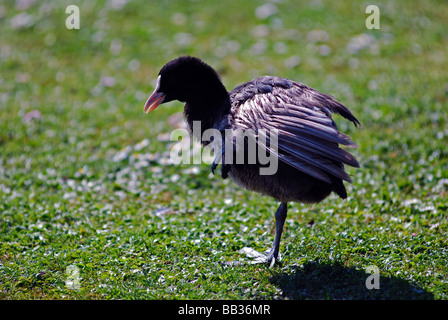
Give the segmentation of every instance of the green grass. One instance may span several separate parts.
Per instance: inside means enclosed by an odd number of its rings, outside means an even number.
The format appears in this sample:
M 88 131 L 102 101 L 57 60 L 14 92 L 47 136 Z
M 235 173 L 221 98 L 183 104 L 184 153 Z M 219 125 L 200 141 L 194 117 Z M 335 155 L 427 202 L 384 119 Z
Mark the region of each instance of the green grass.
M 129 1 L 119 10 L 110 6 L 118 1 L 38 1 L 22 11 L 13 0 L 0 4 L 0 299 L 448 299 L 448 219 L 448 76 L 446 70 L 448 63 L 448 7 L 444 1 L 375 1 L 381 11 L 381 30 L 368 30 L 365 26 L 365 1 L 279 1 L 273 14 L 263 19 L 254 14 L 263 1 Z M 173 129 L 167 118 L 183 110 L 179 102 L 163 105 L 148 116 L 143 113 L 143 103 L 154 87 L 154 80 L 163 63 L 182 54 L 196 55 L 218 69 L 228 90 L 261 74 L 273 74 L 294 79 L 337 97 L 353 111 L 363 125 L 358 130 L 335 115 L 336 122 L 360 147 L 354 151 L 363 168 L 349 170 L 355 182 L 347 186 L 349 198 L 344 201 L 333 195 L 318 205 L 291 204 L 281 245 L 282 263 L 270 269 L 264 265 L 232 264 L 231 261 L 251 261 L 237 251 L 246 246 L 262 251 L 270 247 L 274 233 L 274 214 L 277 204 L 271 199 L 241 189 L 229 181 L 211 176 L 209 165 L 166 165 L 171 143 L 162 138 Z M 65 6 L 77 3 L 81 13 L 81 30 L 65 29 Z M 380 271 L 380 290 L 366 290 L 366 267 L 376 265 Z M 72 290 L 65 287 L 71 264 L 80 269 L 80 290 Z M 364 33 L 367 45 L 352 53 L 346 47 Z M 315 43 L 309 32 L 323 29 L 325 37 Z M 30 17 L 29 23 L 17 28 L 16 21 L 26 21 Z M 29 119 L 32 110 L 41 112 L 36 118 Z

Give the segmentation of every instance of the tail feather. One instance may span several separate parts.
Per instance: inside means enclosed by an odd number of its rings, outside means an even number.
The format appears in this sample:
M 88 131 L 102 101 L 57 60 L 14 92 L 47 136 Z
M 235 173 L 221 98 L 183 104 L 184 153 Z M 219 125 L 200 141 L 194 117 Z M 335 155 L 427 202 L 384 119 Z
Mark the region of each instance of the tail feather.
M 338 178 L 333 178 L 332 176 L 332 183 L 333 191 L 337 194 L 343 199 L 346 199 L 347 197 L 347 192 L 342 180 Z

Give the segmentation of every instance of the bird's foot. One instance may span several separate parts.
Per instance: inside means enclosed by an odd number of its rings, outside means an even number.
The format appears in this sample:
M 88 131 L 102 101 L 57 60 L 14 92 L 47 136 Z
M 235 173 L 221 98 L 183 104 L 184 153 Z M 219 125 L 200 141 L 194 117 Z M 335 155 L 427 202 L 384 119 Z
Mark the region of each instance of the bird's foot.
M 248 263 L 253 264 L 259 264 L 264 263 L 269 264 L 270 269 L 274 265 L 276 261 L 279 262 L 281 261 L 281 256 L 279 253 L 277 259 L 274 254 L 274 250 L 266 251 L 266 254 L 261 253 L 253 249 L 248 247 L 245 247 L 238 251 L 242 253 L 246 254 L 247 257 L 255 259 Z

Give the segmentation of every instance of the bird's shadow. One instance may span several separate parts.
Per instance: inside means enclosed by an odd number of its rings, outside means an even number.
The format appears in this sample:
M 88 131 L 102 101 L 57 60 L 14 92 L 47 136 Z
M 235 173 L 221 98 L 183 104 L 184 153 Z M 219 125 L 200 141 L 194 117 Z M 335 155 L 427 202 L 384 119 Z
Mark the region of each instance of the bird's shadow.
M 312 299 L 319 300 L 326 299 L 363 300 L 433 300 L 435 296 L 424 289 L 405 280 L 396 277 L 384 276 L 379 273 L 379 277 L 375 278 L 369 278 L 368 283 L 376 285 L 369 290 L 366 285 L 367 278 L 373 274 L 360 270 L 345 266 L 338 262 L 334 263 L 309 262 L 299 267 L 299 266 L 292 267 L 291 272 L 285 273 L 277 273 L 273 272 L 270 282 L 282 290 L 284 298 L 297 300 L 300 299 Z

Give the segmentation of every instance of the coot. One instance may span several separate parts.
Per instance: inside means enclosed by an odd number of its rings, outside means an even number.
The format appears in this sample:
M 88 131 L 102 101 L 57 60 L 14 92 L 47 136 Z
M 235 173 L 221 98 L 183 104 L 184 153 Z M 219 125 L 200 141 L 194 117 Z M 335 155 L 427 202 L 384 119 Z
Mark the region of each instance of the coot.
M 275 214 L 276 230 L 272 247 L 264 260 L 272 265 L 279 257 L 279 248 L 283 227 L 287 214 L 287 203 L 291 201 L 306 203 L 315 203 L 323 201 L 332 191 L 344 199 L 348 196 L 343 181 L 351 182 L 350 176 L 344 171 L 344 165 L 360 167 L 354 156 L 338 146 L 356 147 L 348 136 L 340 132 L 332 118 L 332 113 L 336 113 L 353 122 L 356 127 L 360 123 L 349 110 L 332 96 L 317 91 L 304 84 L 287 79 L 274 76 L 263 76 L 243 84 L 228 92 L 214 69 L 198 58 L 187 56 L 182 56 L 167 63 L 159 72 L 156 88 L 145 104 L 144 110 L 147 114 L 161 104 L 174 100 L 185 102 L 184 113 L 189 128 L 192 133 L 195 122 L 200 124 L 200 132 L 195 134 L 198 139 L 208 130 L 212 129 L 221 133 L 221 139 L 201 140 L 205 146 L 211 142 L 217 153 L 212 168 L 213 174 L 217 165 L 221 163 L 221 174 L 223 178 L 229 177 L 239 185 L 249 190 L 270 196 L 281 202 Z M 268 165 L 259 159 L 260 149 L 278 162 L 275 171 L 267 175 L 260 170 Z M 238 134 L 226 135 L 229 130 L 239 132 L 251 131 L 257 147 L 254 160 L 249 149 L 250 142 L 249 135 L 238 140 Z M 242 161 L 235 161 L 238 153 L 247 152 Z M 233 153 L 230 157 L 225 153 Z

